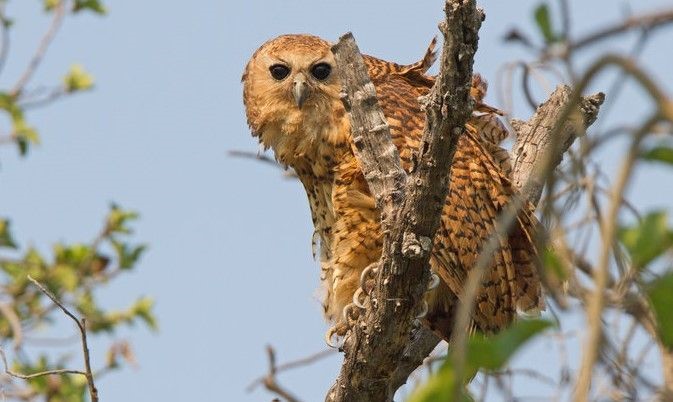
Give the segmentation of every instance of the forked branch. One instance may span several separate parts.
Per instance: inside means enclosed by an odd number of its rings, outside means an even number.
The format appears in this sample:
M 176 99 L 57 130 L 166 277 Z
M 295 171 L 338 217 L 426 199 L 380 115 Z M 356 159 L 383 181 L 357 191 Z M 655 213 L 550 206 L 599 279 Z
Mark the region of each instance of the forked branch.
M 473 2 L 448 1 L 446 7 L 448 20 L 440 25 L 445 39 L 439 79 L 428 99 L 426 126 L 417 169 L 407 177 L 399 166 L 399 157 L 390 139 L 388 127 L 377 103 L 374 90 L 351 35 L 344 36 L 334 49 L 345 90 L 345 104 L 351 115 L 354 138 L 365 176 L 382 212 L 382 223 L 386 235 L 377 286 L 366 314 L 360 319 L 347 338 L 344 347 L 346 355 L 340 376 L 328 395 L 327 401 L 356 400 L 391 400 L 395 390 L 405 382 L 409 375 L 435 347 L 440 340 L 427 329 L 415 330 L 411 339 L 408 335 L 414 312 L 427 280 L 427 260 L 446 192 L 451 162 L 456 141 L 471 110 L 468 91 L 472 72 L 472 58 L 476 49 L 477 32 L 483 16 Z M 524 190 L 522 202 L 537 203 L 544 183 L 532 167 L 545 166 L 546 171 L 554 170 L 576 137 L 595 121 L 603 96 L 599 94 L 582 98 L 573 105 L 569 89 L 565 87 L 554 93 L 529 121 L 516 124 L 519 146 L 514 149 L 514 180 L 518 188 Z M 577 108 L 573 121 L 565 121 L 556 127 L 564 108 Z M 416 242 L 418 253 L 411 259 L 404 242 L 411 238 Z M 550 137 L 555 132 L 560 132 L 563 138 L 552 141 Z M 530 152 L 534 140 L 540 152 Z M 407 300 L 402 304 L 387 301 Z M 545 163 L 540 160 L 544 157 L 552 159 Z
M 426 126 L 420 146 L 417 167 L 407 176 L 400 165 L 399 157 L 390 137 L 389 131 L 361 56 L 351 35 L 345 35 L 333 49 L 345 91 L 345 104 L 350 113 L 358 159 L 363 167 L 364 175 L 381 211 L 384 240 L 382 256 L 378 266 L 378 279 L 364 312 L 346 337 L 344 345 L 345 359 L 338 379 L 327 395 L 327 401 L 391 401 L 396 388 L 391 379 L 410 340 L 412 325 L 430 276 L 429 260 L 432 243 L 448 191 L 448 183 L 453 156 L 458 138 L 472 112 L 470 97 L 473 58 L 477 49 L 478 31 L 484 16 L 473 0 L 447 0 L 445 5 L 446 19 L 440 26 L 444 39 L 440 75 L 426 101 Z

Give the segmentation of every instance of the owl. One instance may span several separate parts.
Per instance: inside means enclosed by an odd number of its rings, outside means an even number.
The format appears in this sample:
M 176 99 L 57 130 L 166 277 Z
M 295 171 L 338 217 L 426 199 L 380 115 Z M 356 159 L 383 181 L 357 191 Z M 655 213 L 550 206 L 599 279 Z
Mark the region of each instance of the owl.
M 320 261 L 324 314 L 334 326 L 332 332 L 343 336 L 348 328 L 348 319 L 343 312 L 352 302 L 361 285 L 361 275 L 365 269 L 380 258 L 383 240 L 379 212 L 356 157 L 349 118 L 340 98 L 341 85 L 330 43 L 316 36 L 295 34 L 280 36 L 265 43 L 255 52 L 247 64 L 242 79 L 245 110 L 252 133 L 264 147 L 272 149 L 278 162 L 294 169 L 306 192 L 316 236 L 320 242 Z M 486 91 L 485 82 L 475 75 L 471 92 L 477 107 L 459 140 L 452 164 L 449 190 L 430 258 L 430 267 L 440 283 L 426 293 L 427 310 L 422 321 L 444 339 L 450 340 L 454 317 L 466 279 L 487 239 L 495 232 L 496 218 L 516 192 L 508 178 L 510 168 L 507 152 L 497 146 L 508 134 L 497 117 L 497 110 L 481 103 Z M 505 327 L 517 316 L 517 312 L 539 308 L 542 302 L 541 287 L 536 266 L 537 253 L 533 239 L 536 222 L 529 208 L 521 211 L 513 228 L 499 239 L 499 246 L 478 291 L 472 316 L 472 328 L 490 334 Z M 400 154 L 402 166 L 409 173 L 420 143 L 425 121 L 419 98 L 428 94 L 436 79 L 426 73 L 435 60 L 434 39 L 424 57 L 414 64 L 402 65 L 365 55 L 364 59 L 391 131 L 391 137 Z

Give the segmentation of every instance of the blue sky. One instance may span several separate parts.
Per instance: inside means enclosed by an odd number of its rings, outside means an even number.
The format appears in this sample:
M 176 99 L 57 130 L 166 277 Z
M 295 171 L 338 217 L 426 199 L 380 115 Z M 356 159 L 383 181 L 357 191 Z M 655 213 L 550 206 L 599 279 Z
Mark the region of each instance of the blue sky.
M 132 340 L 141 367 L 111 374 L 98 382 L 102 399 L 108 401 L 183 400 L 270 401 L 271 397 L 263 391 L 245 393 L 247 384 L 266 370 L 265 344 L 275 345 L 280 362 L 324 349 L 323 334 L 326 329 L 316 297 L 319 270 L 311 257 L 311 223 L 305 196 L 298 182 L 283 179 L 280 172 L 260 163 L 228 157 L 227 150 L 258 150 L 245 124 L 240 79 L 245 62 L 262 42 L 281 33 L 308 32 L 333 40 L 346 31 L 353 31 L 362 51 L 403 64 L 420 58 L 442 17 L 442 2 L 374 1 L 202 1 L 191 3 L 147 0 L 108 2 L 110 13 L 105 19 L 86 14 L 67 20 L 34 80 L 33 85 L 57 83 L 73 62 L 81 63 L 96 76 L 96 90 L 30 113 L 29 118 L 40 129 L 44 142 L 26 159 L 19 159 L 11 146 L 0 149 L 0 185 L 3 191 L 0 213 L 11 217 L 18 241 L 46 250 L 54 241 L 78 241 L 93 238 L 111 200 L 142 213 L 135 237 L 151 245 L 137 272 L 114 281 L 100 296 L 109 307 L 122 307 L 140 295 L 154 296 L 161 330 L 155 334 L 140 328 L 119 333 Z M 498 69 L 504 63 L 532 57 L 518 46 L 502 44 L 501 36 L 515 25 L 536 36 L 531 14 L 536 1 L 483 0 L 487 18 L 483 26 L 475 69 L 493 83 Z M 0 80 L 4 87 L 15 81 L 48 24 L 39 1 L 11 1 L 7 12 L 16 19 L 10 61 Z M 576 33 L 583 33 L 621 18 L 626 7 L 650 11 L 671 3 L 664 0 L 632 1 L 599 0 L 590 2 L 571 1 Z M 280 377 L 281 381 L 306 401 L 321 400 L 338 371 L 339 355 Z M 669 173 L 649 168 L 640 171 L 630 194 L 644 208 L 672 207 Z M 670 46 L 673 30 L 656 33 L 641 59 L 666 90 L 673 88 Z M 641 92 L 630 85 L 603 125 L 610 126 L 636 120 L 649 107 Z M 627 50 L 634 37 L 626 36 L 582 53 L 582 64 L 588 63 L 597 50 Z M 94 343 L 94 364 L 103 365 L 105 339 Z M 515 116 L 526 119 L 530 112 L 516 96 Z M 620 161 L 606 151 L 601 162 L 609 171 Z M 602 80 L 596 85 L 605 90 L 609 81 Z M 497 105 L 494 93 L 487 98 Z

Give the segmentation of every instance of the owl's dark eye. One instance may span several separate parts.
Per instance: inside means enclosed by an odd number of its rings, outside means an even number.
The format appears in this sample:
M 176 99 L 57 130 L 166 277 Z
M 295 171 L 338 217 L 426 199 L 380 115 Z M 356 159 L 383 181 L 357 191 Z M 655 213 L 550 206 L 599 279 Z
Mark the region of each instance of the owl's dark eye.
M 278 64 L 274 64 L 276 65 L 272 65 L 269 69 L 271 74 L 274 79 L 278 80 L 282 80 L 288 76 L 290 72 L 290 68 L 284 65 Z
M 312 67 L 311 72 L 311 73 L 316 79 L 320 80 L 324 80 L 328 78 L 331 72 L 331 67 L 329 64 L 325 63 L 319 63 Z

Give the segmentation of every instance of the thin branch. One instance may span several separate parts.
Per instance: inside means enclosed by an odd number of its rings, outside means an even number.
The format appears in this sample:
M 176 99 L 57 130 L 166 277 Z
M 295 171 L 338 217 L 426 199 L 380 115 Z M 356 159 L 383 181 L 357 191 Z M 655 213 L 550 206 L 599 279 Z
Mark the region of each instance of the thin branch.
M 522 368 L 507 368 L 490 374 L 495 375 L 507 375 L 511 376 L 518 375 L 527 377 L 538 380 L 540 382 L 550 386 L 557 386 L 557 381 L 553 378 L 541 372 L 532 369 Z
M 602 335 L 602 322 L 601 318 L 604 305 L 604 291 L 607 286 L 609 274 L 608 270 L 610 258 L 610 252 L 614 243 L 614 238 L 617 228 L 617 219 L 621 204 L 621 200 L 633 171 L 633 167 L 638 157 L 641 141 L 650 130 L 662 117 L 658 114 L 654 114 L 643 126 L 635 136 L 625 161 L 622 166 L 612 193 L 612 200 L 608 211 L 601 224 L 603 240 L 597 269 L 594 272 L 593 278 L 595 289 L 590 298 L 587 310 L 587 323 L 589 330 L 583 348 L 584 352 L 581 367 L 576 386 L 574 400 L 580 402 L 588 400 L 593 368 L 597 359 Z
M 251 159 L 259 161 L 282 170 L 284 175 L 289 178 L 297 178 L 296 173 L 292 169 L 285 167 L 270 157 L 259 152 L 254 152 L 238 150 L 229 150 L 227 155 L 234 157 L 246 159 Z
M 39 67 L 50 45 L 62 24 L 62 22 L 66 13 L 66 1 L 60 1 L 53 11 L 53 16 L 51 24 L 49 28 L 42 38 L 29 64 L 10 92 L 11 95 L 15 97 L 21 93 Z
M 23 340 L 23 333 L 20 320 L 15 310 L 9 305 L 5 303 L 0 303 L 0 312 L 7 320 L 10 326 L 12 332 L 13 342 L 13 348 L 16 350 L 20 348 L 22 344 Z
M 570 105 L 577 105 L 580 101 L 580 94 L 598 74 L 607 67 L 614 66 L 618 67 L 636 80 L 648 93 L 655 102 L 657 118 L 663 120 L 673 121 L 673 104 L 654 81 L 637 66 L 632 60 L 618 55 L 608 54 L 596 61 L 586 72 L 574 90 L 570 98 Z M 583 360 L 583 375 L 581 375 L 577 386 L 575 400 L 584 401 L 588 395 L 591 372 L 596 360 L 596 349 L 588 349 Z M 594 315 L 602 310 L 602 293 L 597 293 L 590 309 Z M 551 132 L 553 150 L 559 143 L 559 134 L 563 128 L 558 124 Z M 665 368 L 673 358 L 673 354 L 660 347 Z M 567 106 L 560 115 L 559 121 L 565 121 L 570 118 L 574 110 Z M 600 329 L 590 329 L 589 339 L 598 340 L 600 336 Z M 548 186 L 553 189 L 553 175 L 545 173 Z M 670 388 L 672 382 L 668 379 L 673 373 L 663 373 L 666 377 L 666 386 Z M 546 157 L 545 166 L 553 162 Z M 543 172 L 551 172 L 546 168 L 535 171 Z M 595 286 L 604 288 L 604 284 L 599 283 Z M 596 279 L 601 279 L 603 274 L 599 273 Z M 613 238 L 603 233 L 605 239 Z M 613 245 L 610 240 L 609 246 Z M 621 198 L 614 201 L 619 202 Z M 590 344 L 587 340 L 586 346 Z
M 72 374 L 76 374 L 86 376 L 86 373 L 81 371 L 76 370 L 62 369 L 43 371 L 35 373 L 29 374 L 24 374 L 15 372 L 10 370 L 4 350 L 0 349 L 0 358 L 2 359 L 6 374 L 12 377 L 27 380 L 43 376 L 50 375 Z
M 247 159 L 252 159 L 257 160 L 275 167 L 282 169 L 282 166 L 276 161 L 268 156 L 258 152 L 254 152 L 238 150 L 231 150 L 227 152 L 229 156 Z
M 49 105 L 61 98 L 72 93 L 67 91 L 63 85 L 58 87 L 52 88 L 45 93 L 41 94 L 31 94 L 27 96 L 22 96 L 19 102 L 20 106 L 27 110 L 29 109 L 33 109 Z
M 579 39 L 568 44 L 568 53 L 596 43 L 604 39 L 613 38 L 618 34 L 624 33 L 636 29 L 646 30 L 650 31 L 669 23 L 673 22 L 673 10 L 666 10 L 644 15 L 627 18 L 626 20 L 615 25 L 604 28 L 589 34 Z
M 268 375 L 264 377 L 262 382 L 267 390 L 285 399 L 286 402 L 299 402 L 299 400 L 279 385 L 276 380 L 276 376 L 278 369 L 276 363 L 275 352 L 273 348 L 269 345 L 267 348 L 267 352 L 269 363 L 269 370 Z
M 562 38 L 567 39 L 570 34 L 571 28 L 571 22 L 570 11 L 569 0 L 559 0 L 559 6 L 561 13 L 561 17 L 562 25 L 561 34 Z
M 80 332 L 85 366 L 85 372 L 76 372 L 85 376 L 87 380 L 91 402 L 98 402 L 98 392 L 94 382 L 93 373 L 91 367 L 89 350 L 87 341 L 86 320 L 85 318 L 79 319 L 72 313 L 47 289 L 39 282 L 29 275 L 27 277 L 33 284 L 39 288 L 41 292 L 51 299 L 53 303 L 59 307 L 63 312 L 75 322 Z
M 331 348 L 310 355 L 306 357 L 275 366 L 273 372 L 275 374 L 285 371 L 313 364 L 314 363 L 336 353 L 336 349 Z M 264 384 L 268 375 L 267 376 L 263 376 L 253 381 L 246 389 L 247 392 L 250 392 L 256 388 L 259 384 Z M 267 353 L 271 347 L 267 346 Z
M 8 56 L 10 44 L 8 20 L 6 16 L 5 11 L 6 4 L 4 1 L 0 3 L 0 76 L 4 69 Z

